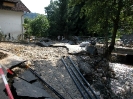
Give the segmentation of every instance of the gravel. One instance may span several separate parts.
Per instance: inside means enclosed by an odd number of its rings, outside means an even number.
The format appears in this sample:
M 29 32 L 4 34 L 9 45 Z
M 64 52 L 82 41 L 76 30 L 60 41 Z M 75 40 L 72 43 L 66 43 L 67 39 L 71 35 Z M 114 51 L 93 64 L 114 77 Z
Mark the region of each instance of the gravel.
M 117 97 L 117 99 L 133 99 L 133 68 L 130 64 L 130 67 L 129 65 L 114 63 L 110 63 L 110 67 L 111 65 L 114 70 L 116 75 L 116 79 L 111 79 L 111 88 L 113 92 Z
M 79 57 L 74 55 L 69 55 L 67 49 L 62 47 L 42 47 L 32 44 L 27 44 L 11 43 L 7 43 L 1 42 L 0 44 L 0 48 L 4 50 L 8 51 L 24 59 L 29 61 L 33 64 L 34 64 L 33 66 L 37 72 L 41 77 L 42 78 L 55 89 L 62 95 L 67 99 L 71 99 L 72 96 L 73 98 L 74 99 L 82 99 L 81 95 L 80 94 L 69 75 L 66 70 L 62 62 L 61 63 L 61 58 L 64 56 L 68 56 L 68 55 L 73 59 L 76 64 L 80 63 L 79 61 L 76 63 Z M 114 79 L 113 76 L 110 81 L 110 87 L 112 92 L 110 92 L 112 96 L 107 98 L 110 99 L 133 99 L 133 67 L 127 65 L 114 63 L 110 63 L 111 68 L 113 68 L 115 75 Z M 97 92 L 101 97 L 101 99 L 105 99 L 103 98 L 102 97 L 102 93 L 101 95 L 98 89 Z

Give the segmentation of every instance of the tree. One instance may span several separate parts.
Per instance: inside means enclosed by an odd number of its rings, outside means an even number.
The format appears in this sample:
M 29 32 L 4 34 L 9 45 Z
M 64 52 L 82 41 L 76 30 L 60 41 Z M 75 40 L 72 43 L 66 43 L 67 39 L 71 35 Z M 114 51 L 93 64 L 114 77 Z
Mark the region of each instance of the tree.
M 38 15 L 37 17 L 30 22 L 31 34 L 34 36 L 40 37 L 44 36 L 48 36 L 48 32 L 47 31 L 49 27 L 49 23 L 45 15 Z
M 120 28 L 120 24 L 122 20 L 122 18 L 126 19 L 128 15 L 129 14 L 124 14 L 131 11 L 127 10 L 129 11 L 126 10 L 130 8 L 131 5 L 132 7 L 133 1 L 131 0 L 88 0 L 84 3 L 86 4 L 82 7 L 81 15 L 82 17 L 82 13 L 84 13 L 88 16 L 89 20 L 89 28 L 93 30 L 98 26 L 99 26 L 99 30 L 101 31 L 101 30 L 105 32 L 106 39 L 108 36 L 110 31 L 111 33 L 111 42 L 108 48 L 106 48 L 105 55 L 106 56 L 112 55 L 111 54 L 112 50 L 113 51 L 115 43 L 115 39 L 117 34 L 118 29 Z M 73 5 L 82 3 L 85 0 L 71 0 Z M 125 12 L 126 11 L 128 12 Z
M 49 22 L 49 26 L 50 26 L 48 30 L 49 36 L 58 36 L 57 23 L 57 21 L 59 17 L 57 16 L 59 16 L 59 12 L 58 1 L 55 1 L 51 0 L 49 5 L 46 7 L 45 6 L 45 11 L 47 14 L 47 18 Z
M 61 0 L 55 1 L 51 0 L 50 3 L 51 4 L 47 7 L 45 7 L 45 10 L 47 14 L 48 19 L 50 24 L 50 28 L 48 29 L 51 31 L 49 31 L 51 35 L 56 36 L 60 35 L 65 36 L 67 33 L 67 18 L 68 4 L 68 0 Z
M 70 36 L 75 35 L 79 36 L 80 35 L 87 35 L 88 33 L 87 19 L 85 15 L 83 16 L 85 17 L 80 17 L 80 13 L 81 9 L 84 5 L 83 3 L 75 6 L 73 8 L 70 4 L 70 1 L 72 0 L 61 0 L 55 1 L 51 0 L 50 3 L 51 4 L 47 7 L 45 7 L 45 10 L 47 14 L 47 17 L 49 21 L 50 25 L 49 32 L 52 36 L 56 36 L 61 35 L 66 37 L 67 39 Z
M 25 17 L 23 26 L 26 31 L 24 34 L 25 39 L 26 38 L 30 36 L 31 35 L 31 31 L 30 24 L 32 20 L 28 18 L 26 18 Z

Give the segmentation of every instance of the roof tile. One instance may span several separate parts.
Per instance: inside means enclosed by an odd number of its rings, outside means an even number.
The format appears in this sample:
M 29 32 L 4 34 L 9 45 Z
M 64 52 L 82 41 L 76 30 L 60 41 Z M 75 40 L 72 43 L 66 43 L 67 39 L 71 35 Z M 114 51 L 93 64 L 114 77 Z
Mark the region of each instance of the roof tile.
M 7 10 L 18 11 L 22 12 L 27 11 L 25 12 L 30 12 L 30 10 L 19 0 L 2 0 L 0 1 L 5 1 L 12 2 L 16 3 L 16 6 L 12 8 L 8 7 L 7 7 L 0 5 L 0 9 Z

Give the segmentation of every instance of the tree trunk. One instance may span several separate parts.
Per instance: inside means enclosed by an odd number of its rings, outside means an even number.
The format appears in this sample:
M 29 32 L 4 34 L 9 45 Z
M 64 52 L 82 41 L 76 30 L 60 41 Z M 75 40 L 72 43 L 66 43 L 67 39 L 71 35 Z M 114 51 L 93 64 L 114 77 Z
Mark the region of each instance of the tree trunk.
M 110 56 L 114 48 L 116 35 L 117 33 L 118 28 L 118 24 L 119 20 L 115 21 L 114 20 L 113 33 L 111 40 L 110 46 L 108 48 L 108 56 Z
M 109 57 L 111 54 L 114 48 L 116 35 L 117 33 L 118 28 L 120 19 L 120 13 L 123 6 L 122 4 L 122 0 L 119 0 L 118 5 L 117 15 L 116 15 L 115 19 L 111 19 L 113 20 L 113 32 L 111 41 L 110 45 L 106 51 L 105 52 L 105 57 L 109 58 Z

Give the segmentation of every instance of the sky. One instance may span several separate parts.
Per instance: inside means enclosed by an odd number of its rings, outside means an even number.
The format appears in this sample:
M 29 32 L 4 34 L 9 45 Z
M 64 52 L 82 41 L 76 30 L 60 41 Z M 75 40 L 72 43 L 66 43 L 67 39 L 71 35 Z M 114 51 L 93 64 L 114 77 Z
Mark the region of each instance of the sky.
M 50 0 L 21 0 L 24 4 L 31 12 L 36 13 L 45 14 L 44 6 L 45 7 L 46 7 L 50 4 Z

